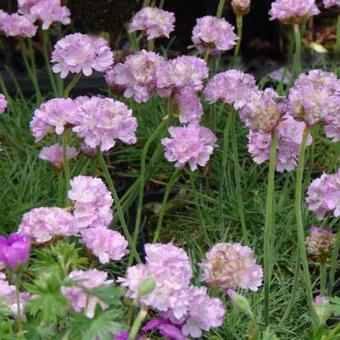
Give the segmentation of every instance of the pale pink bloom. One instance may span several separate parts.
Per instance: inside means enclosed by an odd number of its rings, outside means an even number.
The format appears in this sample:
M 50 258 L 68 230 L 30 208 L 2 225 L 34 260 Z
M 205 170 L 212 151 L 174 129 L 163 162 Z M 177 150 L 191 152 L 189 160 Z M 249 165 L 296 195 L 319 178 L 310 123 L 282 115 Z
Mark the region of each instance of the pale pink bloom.
M 129 32 L 140 31 L 144 31 L 146 34 L 148 40 L 152 40 L 164 36 L 168 38 L 170 34 L 174 29 L 175 18 L 174 13 L 170 12 L 154 7 L 145 7 L 135 14 L 129 26 Z
M 323 3 L 325 8 L 329 8 L 333 6 L 340 6 L 340 0 L 323 0 Z
M 174 96 L 174 102 L 177 106 L 179 113 L 179 119 L 181 123 L 199 123 L 203 114 L 203 107 L 199 98 L 195 91 L 188 87 L 182 90 Z
M 331 253 L 335 244 L 336 236 L 333 232 L 331 227 L 327 228 L 320 228 L 312 225 L 309 229 L 309 234 L 307 238 L 306 237 L 307 250 L 310 255 L 321 257 L 328 257 Z
M 0 93 L 0 114 L 5 112 L 5 111 L 7 107 L 8 103 L 4 95 Z
M 75 311 L 79 313 L 82 312 L 87 316 L 85 317 L 92 319 L 95 315 L 95 310 L 98 303 L 102 309 L 106 309 L 108 306 L 101 299 L 96 296 L 89 293 L 85 292 L 85 289 L 91 289 L 103 287 L 111 285 L 113 282 L 113 280 L 107 280 L 107 273 L 105 272 L 93 269 L 86 271 L 73 271 L 68 275 L 68 279 L 72 280 L 74 282 L 74 286 L 70 287 L 63 286 L 61 290 L 64 296 L 68 299 L 72 306 Z
M 21 15 L 17 13 L 9 14 L 1 10 L 0 11 L 0 31 L 3 31 L 7 37 L 27 37 L 29 38 L 34 37 L 37 31 L 37 27 L 27 16 Z
M 45 147 L 40 151 L 39 156 L 40 159 L 45 160 L 51 163 L 54 167 L 58 168 L 62 168 L 64 164 L 63 155 L 63 146 L 60 144 L 54 144 L 47 147 Z M 68 160 L 70 160 L 74 158 L 78 155 L 78 152 L 76 148 L 67 146 L 66 156 Z

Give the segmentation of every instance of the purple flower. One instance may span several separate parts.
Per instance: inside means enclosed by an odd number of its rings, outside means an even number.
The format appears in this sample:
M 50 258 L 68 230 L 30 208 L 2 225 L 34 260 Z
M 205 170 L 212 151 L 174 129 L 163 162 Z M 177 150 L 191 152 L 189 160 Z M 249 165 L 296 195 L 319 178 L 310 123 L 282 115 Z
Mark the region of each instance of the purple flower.
M 242 288 L 243 289 L 248 289 L 256 292 L 262 283 L 263 273 L 261 266 L 256 263 L 253 252 L 249 247 L 236 243 L 218 243 L 208 252 L 201 266 L 203 271 L 202 275 L 202 279 L 211 285 L 219 288 L 223 290 Z
M 219 18 L 212 16 L 206 16 L 198 19 L 197 18 L 196 25 L 193 29 L 192 34 L 192 40 L 197 49 L 202 53 L 206 52 L 207 50 L 213 55 L 226 51 L 230 50 L 236 45 L 237 36 L 234 32 L 234 27 L 230 24 L 223 18 Z
M 244 15 L 248 13 L 250 9 L 251 1 L 252 0 L 232 0 L 231 3 L 234 13 L 241 15 Z
M 326 118 L 327 122 L 325 123 L 324 130 L 325 134 L 328 138 L 332 139 L 333 142 L 337 142 L 340 141 L 340 115 L 339 113 L 335 113 L 335 114 L 328 117 Z
M 286 110 L 286 105 L 284 99 L 277 94 L 273 89 L 269 88 L 263 91 L 257 90 L 253 90 L 249 95 L 246 102 L 239 111 L 240 118 L 246 126 L 248 128 L 255 131 L 269 132 L 276 128 L 281 118 Z
M 68 275 L 68 279 L 74 281 L 75 285 L 71 287 L 63 286 L 61 289 L 63 294 L 70 302 L 74 310 L 79 313 L 82 312 L 89 318 L 91 319 L 94 317 L 97 304 L 101 306 L 102 309 L 106 309 L 107 305 L 101 300 L 96 296 L 90 294 L 84 291 L 84 289 L 90 289 L 107 286 L 112 284 L 114 280 L 107 280 L 107 273 L 94 269 L 86 271 L 73 271 Z
M 105 264 L 113 260 L 117 261 L 122 259 L 128 252 L 127 248 L 128 244 L 126 240 L 119 232 L 102 227 L 96 227 L 94 228 L 88 228 L 81 232 L 82 241 L 85 245 L 94 255 L 98 257 L 100 262 L 103 264 Z
M 74 33 L 66 36 L 57 42 L 52 53 L 52 57 L 51 62 L 54 64 L 52 68 L 54 73 L 61 73 L 61 78 L 65 78 L 70 73 L 78 73 L 82 72 L 85 76 L 90 76 L 93 72 L 93 70 L 100 72 L 105 72 L 113 65 L 113 54 L 106 40 L 101 37 L 78 33 Z
M 110 98 L 92 97 L 81 104 L 79 108 L 81 112 L 79 121 L 73 129 L 74 132 L 81 138 L 83 138 L 85 143 L 92 148 L 100 147 L 101 151 L 106 151 L 111 149 L 116 144 L 116 140 L 118 139 L 127 144 L 132 144 L 136 143 L 136 137 L 135 132 L 137 128 L 137 119 L 132 115 L 132 111 L 123 103 Z
M 207 78 L 209 74 L 209 71 L 206 62 L 202 59 L 192 56 L 179 56 L 179 57 L 157 65 L 156 70 L 156 77 L 158 93 L 162 96 L 170 96 L 174 92 L 178 92 L 187 87 L 191 88 L 195 91 L 200 91 L 203 87 L 203 80 Z
M 169 320 L 164 318 L 159 318 L 148 321 L 142 329 L 145 332 L 153 330 L 159 330 L 160 334 L 164 337 L 171 340 L 186 340 L 187 338 L 183 335 L 179 326 L 174 324 Z
M 46 147 L 45 147 L 40 151 L 39 156 L 40 159 L 45 160 L 51 163 L 54 167 L 58 168 L 62 168 L 64 164 L 63 163 L 63 149 L 62 145 L 58 144 L 53 144 L 53 145 Z M 66 156 L 68 160 L 75 158 L 78 154 L 76 148 L 71 147 L 67 146 Z
M 129 26 L 129 32 L 140 31 L 145 31 L 148 40 L 152 40 L 164 36 L 168 38 L 170 34 L 174 29 L 175 18 L 174 13 L 170 12 L 154 7 L 145 7 L 135 14 Z
M 334 73 L 317 70 L 313 70 L 306 74 L 300 75 L 289 92 L 288 101 L 288 109 L 290 113 L 298 119 L 305 121 L 309 126 L 322 122 L 330 125 L 331 126 L 338 121 L 340 113 L 339 109 L 340 105 L 340 81 Z
M 288 171 L 292 171 L 296 168 L 298 155 L 299 154 L 303 133 L 306 126 L 305 122 L 300 122 L 296 120 L 289 115 L 285 115 L 278 125 L 277 130 L 278 143 L 277 150 L 277 157 L 276 170 L 279 172 Z M 260 164 L 269 160 L 271 145 L 271 133 L 267 132 L 258 132 L 250 131 L 248 135 L 248 150 L 252 157 L 255 163 Z M 309 134 L 307 141 L 307 145 L 312 144 L 312 138 Z
M 8 103 L 4 95 L 0 93 L 0 114 L 4 113 L 7 107 Z
M 171 162 L 176 162 L 174 167 L 181 168 L 188 164 L 191 170 L 195 171 L 198 166 L 205 166 L 207 163 L 216 145 L 217 138 L 210 129 L 192 124 L 181 127 L 170 127 L 168 130 L 170 134 L 171 138 L 164 138 L 161 142 L 165 148 L 165 158 Z
M 35 242 L 40 243 L 44 243 L 49 241 L 55 237 L 60 236 L 64 237 L 77 234 L 78 230 L 75 226 L 75 221 L 72 214 L 64 209 L 55 207 L 42 207 L 33 209 L 23 215 L 23 218 L 18 230 L 20 233 L 29 237 Z
M 174 103 L 176 104 L 179 111 L 179 119 L 181 123 L 199 123 L 203 114 L 203 107 L 199 98 L 195 91 L 188 87 L 182 90 L 174 96 Z
M 213 103 L 217 101 L 221 101 L 227 104 L 234 106 L 235 109 L 240 109 L 248 100 L 251 93 L 256 89 L 255 84 L 255 78 L 251 75 L 250 75 L 238 70 L 228 70 L 228 71 L 215 75 L 208 83 L 204 90 L 204 94 L 206 98 L 209 102 Z
M 323 0 L 323 3 L 325 8 L 329 8 L 333 6 L 340 6 L 340 0 Z
M 112 208 L 113 200 L 110 192 L 102 180 L 98 178 L 87 176 L 77 176 L 72 179 L 70 184 L 71 188 L 68 194 L 69 199 L 73 202 L 73 214 L 75 218 L 76 227 L 79 229 L 91 228 L 107 226 L 112 222 Z
M 29 238 L 25 235 L 18 233 L 12 233 L 8 238 L 0 237 L 0 262 L 4 264 L 7 268 L 16 269 L 19 265 L 28 263 L 30 252 L 31 246 L 31 242 Z
M 129 338 L 129 333 L 126 331 L 122 331 L 120 332 L 115 334 L 113 339 L 116 340 L 128 340 Z
M 283 24 L 297 24 L 301 23 L 302 19 L 306 17 L 313 16 L 319 14 L 320 12 L 314 0 L 277 0 L 272 3 L 271 8 L 269 15 L 271 16 L 270 20 L 274 20 L 276 19 L 280 20 Z
M 156 66 L 165 61 L 162 57 L 155 53 L 143 50 L 127 57 L 124 63 L 117 64 L 110 70 L 106 73 L 106 81 L 110 86 L 120 88 L 124 91 L 124 95 L 127 99 L 132 97 L 139 103 L 148 101 L 155 91 L 156 89 Z
M 324 218 L 327 213 L 333 213 L 335 217 L 340 217 L 340 169 L 334 174 L 329 175 L 324 173 L 320 178 L 313 180 L 308 189 L 307 194 L 306 201 L 308 205 L 309 210 L 313 211 L 318 219 L 321 220 Z
M 314 298 L 314 302 L 317 306 L 318 305 L 322 303 L 329 303 L 329 299 L 325 296 L 319 295 Z
M 17 13 L 9 14 L 1 10 L 0 11 L 0 31 L 3 31 L 7 37 L 27 37 L 29 38 L 34 37 L 37 31 L 37 27 L 27 16 L 21 15 Z
M 79 114 L 78 107 L 75 101 L 71 99 L 55 98 L 56 99 L 49 100 L 41 105 L 34 113 L 33 119 L 30 123 L 30 128 L 32 133 L 35 138 L 36 142 L 39 141 L 49 133 L 56 133 L 57 135 L 61 135 L 67 127 L 75 124 L 79 119 Z
M 336 239 L 336 235 L 333 232 L 331 227 L 327 228 L 320 228 L 315 226 L 311 226 L 309 230 L 309 234 L 307 238 L 306 237 L 307 250 L 309 254 L 319 257 L 326 258 L 331 254 Z

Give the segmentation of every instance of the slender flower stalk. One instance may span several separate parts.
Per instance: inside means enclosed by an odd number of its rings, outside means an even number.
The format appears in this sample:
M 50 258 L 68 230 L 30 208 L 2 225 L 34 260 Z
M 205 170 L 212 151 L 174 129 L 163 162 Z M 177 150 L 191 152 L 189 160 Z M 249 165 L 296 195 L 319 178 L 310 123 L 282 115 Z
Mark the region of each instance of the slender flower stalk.
M 62 155 L 64 171 L 66 192 L 66 206 L 69 202 L 69 200 L 67 195 L 70 183 L 71 177 L 71 175 L 69 165 L 69 161 L 67 153 L 68 149 L 68 132 L 69 131 L 65 130 L 62 136 Z
M 225 4 L 225 0 L 220 0 L 218 6 L 216 16 L 219 18 L 223 17 L 222 16 Z
M 180 176 L 180 170 L 176 169 L 173 173 L 166 186 L 163 198 L 162 204 L 159 213 L 159 215 L 156 230 L 154 234 L 153 243 L 157 243 L 159 239 L 160 233 L 162 226 L 165 213 L 168 201 L 168 200 L 171 190 L 178 180 Z
M 330 271 L 329 278 L 328 294 L 331 295 L 332 295 L 333 289 L 334 288 L 335 274 L 338 261 L 337 263 L 337 261 L 340 249 L 340 228 L 337 233 L 336 239 L 333 252 L 332 254 Z
M 237 61 L 237 59 L 239 55 L 242 39 L 243 23 L 243 16 L 245 16 L 241 14 L 237 14 L 236 17 L 237 32 L 238 38 L 236 46 L 234 50 L 233 63 L 235 65 Z
M 271 253 L 271 249 L 273 238 L 273 229 L 275 212 L 274 211 L 275 205 L 274 201 L 275 187 L 275 173 L 277 153 L 277 148 L 278 140 L 277 131 L 273 129 L 272 134 L 271 151 L 270 153 L 269 168 L 267 189 L 266 208 L 265 226 L 264 233 L 264 292 L 265 296 L 264 315 L 265 325 L 268 326 L 269 324 L 270 306 L 270 289 L 272 266 L 272 262 L 273 254 Z
M 43 53 L 45 64 L 45 65 L 50 82 L 52 87 L 53 93 L 55 97 L 58 97 L 58 91 L 52 70 L 50 65 L 49 54 L 49 41 L 50 37 L 49 34 L 49 30 L 44 30 L 42 31 L 43 45 Z
M 129 334 L 129 340 L 135 340 L 140 329 L 145 318 L 146 318 L 148 311 L 147 307 L 143 306 L 142 306 L 132 326 L 131 330 Z
M 17 338 L 20 339 L 18 340 L 23 339 L 22 332 L 22 324 L 21 320 L 22 314 L 21 316 L 20 297 L 20 283 L 21 277 L 20 272 L 19 274 L 20 269 L 13 275 L 15 275 L 15 279 L 16 297 L 16 302 L 17 312 L 16 316 L 17 322 Z
M 125 220 L 124 213 L 122 208 L 121 203 L 116 190 L 110 174 L 105 160 L 102 152 L 98 151 L 98 162 L 102 169 L 104 177 L 111 192 L 114 199 L 115 205 L 120 222 L 123 229 L 124 234 L 129 244 L 130 250 L 131 248 L 131 253 L 129 261 L 133 262 L 133 257 L 140 264 L 141 260 L 136 248 L 136 242 L 132 238 L 129 232 L 129 229 Z
M 300 25 L 298 24 L 294 24 L 294 30 L 295 46 L 294 59 L 293 64 L 292 81 L 293 81 L 300 75 L 301 71 L 301 38 Z
M 296 176 L 295 193 L 295 203 L 294 208 L 295 212 L 298 241 L 299 256 L 302 262 L 304 282 L 308 305 L 310 313 L 312 317 L 313 321 L 316 320 L 315 312 L 313 306 L 313 296 L 312 287 L 309 269 L 308 264 L 303 223 L 302 206 L 303 182 L 303 172 L 304 168 L 305 154 L 310 127 L 306 127 L 303 134 L 298 161 Z
M 64 91 L 64 98 L 68 98 L 73 88 L 74 88 L 81 78 L 81 73 L 77 73 L 74 77 L 70 82 Z
M 326 296 L 326 279 L 327 277 L 326 264 L 323 260 L 320 264 L 320 295 Z

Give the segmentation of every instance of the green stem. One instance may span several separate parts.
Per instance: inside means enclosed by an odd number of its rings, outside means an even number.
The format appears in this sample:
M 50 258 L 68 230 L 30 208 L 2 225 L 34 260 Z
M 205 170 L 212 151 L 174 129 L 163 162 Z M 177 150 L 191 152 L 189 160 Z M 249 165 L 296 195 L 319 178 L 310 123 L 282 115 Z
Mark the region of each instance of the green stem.
M 221 173 L 220 177 L 219 192 L 219 217 L 221 237 L 223 237 L 224 233 L 224 222 L 223 205 L 224 189 L 227 183 L 226 178 L 226 172 L 228 147 L 229 143 L 229 131 L 232 119 L 232 113 L 229 113 L 228 117 L 226 121 L 223 133 L 223 139 L 222 160 Z
M 22 326 L 21 317 L 20 298 L 20 282 L 21 276 L 17 271 L 15 274 L 15 280 L 16 296 L 16 300 L 17 312 L 16 316 L 17 322 L 17 337 L 18 339 L 22 339 Z
M 63 96 L 64 98 L 68 98 L 70 94 L 71 91 L 79 81 L 81 77 L 81 73 L 77 73 L 74 77 L 70 82 L 64 91 L 64 95 Z
M 47 71 L 48 76 L 51 84 L 54 96 L 56 97 L 58 96 L 58 92 L 53 73 L 52 72 L 50 64 L 49 55 L 49 32 L 48 30 L 44 30 L 42 31 L 43 43 L 43 54 L 45 63 L 45 67 Z
M 166 186 L 166 187 L 163 198 L 161 208 L 160 208 L 158 220 L 156 229 L 153 240 L 153 243 L 155 243 L 159 240 L 160 232 L 161 230 L 166 209 L 168 200 L 171 190 L 180 177 L 180 170 L 176 169 L 173 173 L 171 177 Z
M 129 340 L 135 340 L 141 327 L 143 322 L 147 315 L 148 311 L 147 307 L 146 307 L 142 305 L 140 310 L 131 328 L 131 330 L 129 334 Z
M 148 51 L 154 51 L 155 45 L 154 40 L 148 40 L 147 43 L 148 47 Z
M 320 295 L 326 296 L 326 276 L 327 274 L 326 269 L 326 265 L 324 261 L 321 261 L 320 266 Z
M 242 40 L 243 28 L 243 15 L 239 14 L 236 15 L 237 32 L 238 38 L 236 46 L 234 52 L 233 61 L 233 65 L 236 65 L 237 59 L 239 55 Z
M 220 0 L 218 6 L 216 16 L 219 18 L 221 18 L 223 13 L 223 11 L 225 4 L 225 0 Z
M 336 42 L 334 51 L 335 53 L 333 66 L 333 70 L 335 73 L 339 64 L 340 56 L 340 13 L 338 16 L 336 30 Z
M 340 249 L 340 228 L 337 233 L 336 239 L 333 252 L 332 254 L 330 271 L 329 278 L 328 294 L 331 295 L 332 295 L 334 285 L 336 268 L 337 266 L 337 262 Z
M 271 252 L 272 248 L 273 237 L 274 211 L 275 178 L 275 174 L 277 153 L 277 146 L 278 142 L 277 131 L 273 129 L 272 134 L 270 157 L 267 188 L 266 205 L 265 227 L 264 230 L 264 293 L 265 297 L 264 310 L 264 317 L 265 325 L 269 326 L 270 304 L 270 290 L 272 267 L 273 253 Z
M 236 190 L 237 204 L 238 210 L 241 226 L 242 236 L 247 243 L 248 240 L 248 231 L 246 225 L 244 210 L 243 203 L 241 183 L 241 177 L 240 175 L 241 171 L 239 161 L 238 148 L 236 130 L 236 111 L 229 113 L 232 115 L 231 120 L 231 141 L 233 154 L 234 172 L 235 179 L 236 185 Z
M 190 169 L 189 172 L 189 177 L 191 185 L 194 198 L 194 202 L 199 216 L 201 228 L 207 244 L 208 245 L 210 246 L 212 243 L 209 237 L 206 226 L 204 217 L 201 209 L 201 205 L 199 201 L 199 198 L 195 183 L 195 179 L 194 174 Z
M 299 256 L 302 263 L 305 289 L 305 292 L 307 296 L 307 301 L 310 313 L 313 321 L 317 320 L 313 306 L 313 294 L 311 281 L 306 250 L 304 228 L 303 223 L 302 206 L 303 184 L 303 177 L 305 157 L 306 146 L 308 137 L 310 132 L 310 128 L 306 127 L 304 131 L 299 153 L 297 169 L 296 173 L 295 196 L 295 201 L 294 208 L 295 212 L 298 241 Z
M 294 28 L 295 48 L 293 65 L 293 71 L 292 73 L 293 81 L 298 77 L 301 72 L 301 40 L 300 25 L 298 24 L 294 24 Z
M 141 164 L 139 184 L 139 195 L 138 199 L 137 208 L 135 228 L 133 236 L 133 241 L 135 245 L 138 240 L 139 233 L 141 221 L 143 204 L 144 192 L 146 165 L 146 161 L 147 155 L 151 145 L 156 138 L 167 126 L 169 121 L 169 117 L 165 117 L 162 121 L 151 135 L 146 142 L 142 151 L 141 160 Z M 128 263 L 131 264 L 131 255 Z
M 134 257 L 138 263 L 141 263 L 141 260 L 136 248 L 136 245 L 131 236 L 129 232 L 129 229 L 125 220 L 124 213 L 122 209 L 121 203 L 116 190 L 110 174 L 105 160 L 102 152 L 98 151 L 98 161 L 102 169 L 104 177 L 111 192 L 113 196 L 116 210 L 125 236 L 129 244 L 131 252 L 130 258 L 131 256 L 132 262 Z
M 68 193 L 71 177 L 71 176 L 68 159 L 67 155 L 68 145 L 68 131 L 64 131 L 63 135 L 62 136 L 62 153 L 64 172 L 65 179 L 66 197 L 66 205 L 68 205 L 69 201 L 68 197 Z

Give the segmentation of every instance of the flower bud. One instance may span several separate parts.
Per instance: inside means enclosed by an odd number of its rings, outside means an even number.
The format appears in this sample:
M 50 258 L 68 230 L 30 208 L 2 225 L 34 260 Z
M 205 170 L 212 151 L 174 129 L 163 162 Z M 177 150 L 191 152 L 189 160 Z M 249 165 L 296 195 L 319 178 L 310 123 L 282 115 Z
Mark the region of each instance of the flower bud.
M 314 301 L 313 306 L 315 310 L 317 316 L 320 323 L 321 324 L 323 324 L 328 320 L 332 313 L 330 309 L 328 308 L 329 302 L 328 298 L 324 296 L 319 295 L 314 298 Z
M 141 297 L 142 297 L 149 294 L 155 289 L 156 285 L 156 283 L 154 279 L 152 278 L 147 278 L 141 283 L 138 289 L 138 296 Z
M 245 15 L 249 13 L 250 9 L 250 0 L 232 0 L 231 5 L 235 14 L 238 15 Z
M 233 290 L 232 289 L 228 289 L 227 293 L 231 300 L 234 307 L 247 314 L 252 317 L 253 315 L 249 302 L 245 297 L 237 293 Z

